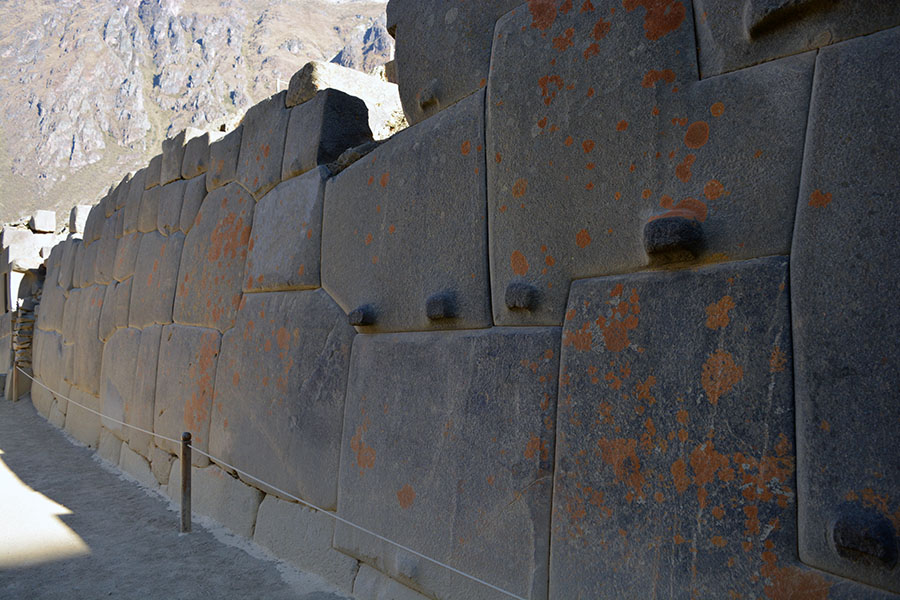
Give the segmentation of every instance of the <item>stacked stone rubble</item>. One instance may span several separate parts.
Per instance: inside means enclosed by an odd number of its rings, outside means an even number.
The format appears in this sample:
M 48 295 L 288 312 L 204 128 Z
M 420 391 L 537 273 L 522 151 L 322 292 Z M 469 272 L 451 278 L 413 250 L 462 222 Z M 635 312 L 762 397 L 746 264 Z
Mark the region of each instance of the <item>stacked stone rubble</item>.
M 491 7 L 391 0 L 387 24 L 397 39 L 396 79 L 411 127 L 376 144 L 372 141 L 368 103 L 336 89 L 317 90 L 328 70 L 310 66 L 285 92 L 252 107 L 238 128 L 221 137 L 177 135 L 147 167 L 124 179 L 90 210 L 82 236 L 56 244 L 49 257 L 33 343 L 34 374 L 53 391 L 31 390 L 39 411 L 136 477 L 178 497 L 177 443 L 120 425 L 118 421 L 176 440 L 189 429 L 195 440 L 194 470 L 194 508 L 362 598 L 503 598 L 503 594 L 294 501 L 297 497 L 522 598 L 769 597 L 885 598 L 900 591 L 900 464 L 897 453 L 898 309 L 890 299 L 900 283 L 896 256 L 897 108 L 900 14 L 893 5 L 871 2 L 858 14 L 836 3 L 744 2 L 740 18 L 729 3 L 707 0 L 494 3 Z M 103 420 L 66 403 L 66 397 L 104 413 Z

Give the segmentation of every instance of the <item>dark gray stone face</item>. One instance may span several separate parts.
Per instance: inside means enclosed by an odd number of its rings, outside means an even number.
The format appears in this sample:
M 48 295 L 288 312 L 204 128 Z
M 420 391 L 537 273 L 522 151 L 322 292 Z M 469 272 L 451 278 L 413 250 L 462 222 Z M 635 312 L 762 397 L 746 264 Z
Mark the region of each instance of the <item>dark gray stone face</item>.
M 236 180 L 258 199 L 281 181 L 282 163 L 284 154 L 286 133 L 291 111 L 285 107 L 285 92 L 281 92 L 250 108 L 244 117 L 242 123 L 243 132 L 241 136 L 240 151 L 237 167 Z
M 900 542 L 900 465 L 896 429 L 900 419 L 900 337 L 896 295 L 900 285 L 900 260 L 896 252 L 900 207 L 898 203 L 900 140 L 897 107 L 900 103 L 900 30 L 895 29 L 821 49 L 818 59 L 791 266 L 797 385 L 798 474 L 801 558 L 817 567 L 900 593 L 900 570 L 893 566 Z
M 674 258 L 647 255 L 645 227 L 661 216 L 696 220 L 702 228 L 703 245 L 689 244 L 692 251 L 680 257 L 704 262 L 745 259 L 789 252 L 814 61 L 813 53 L 790 57 L 716 78 L 698 81 L 692 19 L 680 1 L 671 4 L 666 20 L 640 3 L 627 2 L 612 14 L 610 3 L 592 2 L 593 10 L 536 3 L 503 17 L 497 25 L 487 103 L 488 211 L 494 322 L 498 324 L 561 324 L 570 280 L 633 271 Z M 509 309 L 504 300 L 510 283 L 525 282 L 540 291 L 540 302 L 529 310 Z
M 190 231 L 203 200 L 207 194 L 205 178 L 201 177 L 197 177 L 190 180 L 186 183 L 179 221 L 179 227 L 182 232 L 186 234 Z
M 147 167 L 138 171 L 131 180 L 124 209 L 124 214 L 123 233 L 128 234 L 137 231 L 141 202 L 145 186 L 145 180 L 147 172 Z
M 124 406 L 125 422 L 148 431 L 153 431 L 154 423 L 157 372 L 163 325 L 146 326 L 141 332 L 140 343 L 138 350 L 134 382 L 133 395 L 125 400 Z M 123 432 L 130 448 L 148 458 L 153 439 L 148 434 L 126 427 Z
M 145 191 L 142 198 L 138 216 L 137 230 L 142 233 L 149 233 L 158 229 L 158 218 L 160 198 L 163 188 L 160 186 L 157 186 Z
M 81 245 L 80 241 L 70 238 L 60 244 L 63 248 L 63 252 L 58 273 L 58 284 L 66 291 L 72 287 L 72 278 L 73 274 L 76 249 L 76 245 Z
M 501 15 L 522 4 L 522 0 L 493 0 L 489 2 L 448 2 L 441 0 L 391 0 L 386 8 L 388 29 L 396 40 L 395 63 L 401 100 L 408 122 L 412 125 L 444 109 L 485 86 L 489 72 L 495 22 Z
M 485 327 L 491 324 L 487 283 L 483 131 L 483 93 L 478 93 L 423 123 L 398 134 L 327 182 L 325 199 L 322 254 L 322 285 L 348 314 L 364 304 L 375 306 L 374 321 L 367 332 Z M 442 292 L 454 292 L 458 310 L 453 318 L 430 320 L 427 313 L 427 298 Z
M 239 126 L 219 140 L 210 144 L 210 166 L 207 172 L 205 180 L 206 189 L 210 192 L 231 182 L 236 180 L 237 176 L 238 163 L 242 140 L 243 126 Z
M 855 0 L 851 2 L 835 0 L 694 0 L 694 12 L 696 19 L 701 75 L 707 77 L 735 70 L 777 58 L 822 47 L 854 37 L 864 35 L 900 24 L 900 6 L 897 2 L 880 0 Z
M 177 180 L 166 185 L 161 188 L 157 218 L 157 230 L 164 235 L 168 235 L 177 231 L 180 229 L 180 220 L 187 182 L 183 180 Z
M 133 280 L 129 312 L 129 326 L 140 328 L 156 324 L 167 324 L 173 322 L 173 306 L 185 238 L 182 234 L 174 234 L 167 238 L 155 231 L 142 235 Z
M 359 336 L 354 340 L 343 435 L 338 513 L 351 521 L 526 598 L 546 598 L 551 479 L 554 449 L 554 422 L 560 331 L 556 328 L 517 328 L 443 333 L 431 332 Z M 339 523 L 335 526 L 335 546 L 429 594 L 451 599 L 504 597 L 499 594 Z
M 802 571 L 796 558 L 794 418 L 787 257 L 775 257 L 689 270 L 635 274 L 573 282 L 562 340 L 550 578 L 551 598 L 627 598 L 674 597 L 727 598 L 731 589 L 746 597 L 762 597 L 805 576 L 814 585 L 822 576 Z
M 113 274 L 118 242 L 115 234 L 117 219 L 115 215 L 104 220 L 101 237 L 97 242 L 97 256 L 95 266 L 94 278 L 97 283 L 108 284 L 113 281 Z
M 336 504 L 338 468 L 346 386 L 352 340 L 355 332 L 347 323 L 343 313 L 323 290 L 246 294 L 234 328 L 224 335 L 216 382 L 210 436 L 211 453 L 273 485 L 332 511 Z
M 94 396 L 99 396 L 100 373 L 103 345 L 99 337 L 99 322 L 106 286 L 98 285 L 92 285 L 83 289 L 78 302 L 77 322 L 74 327 L 74 379 L 73 383 L 83 391 Z
M 133 231 L 132 233 L 124 235 L 118 240 L 117 244 L 113 274 L 114 279 L 121 282 L 130 277 L 134 274 L 142 234 Z
M 106 343 L 103 349 L 101 375 L 100 398 L 103 414 L 117 420 L 125 422 L 125 405 L 133 399 L 136 369 L 142 331 L 128 327 L 116 332 Z M 103 419 L 101 424 L 120 439 L 127 440 L 126 428 L 112 421 Z

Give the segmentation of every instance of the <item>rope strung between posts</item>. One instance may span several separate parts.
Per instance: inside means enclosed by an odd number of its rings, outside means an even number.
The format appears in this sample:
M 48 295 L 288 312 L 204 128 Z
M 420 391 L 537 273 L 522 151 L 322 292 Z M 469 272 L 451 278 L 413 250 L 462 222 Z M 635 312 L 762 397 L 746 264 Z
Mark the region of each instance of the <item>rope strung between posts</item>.
M 268 488 L 283 496 L 291 499 L 306 507 L 328 516 L 337 521 L 372 536 L 377 539 L 468 579 L 516 600 L 528 600 L 524 598 L 456 568 L 390 539 L 309 502 L 275 486 L 196 447 L 190 443 L 191 450 Z M 56 392 L 20 369 L 16 368 L 34 382 L 55 394 L 82 408 L 103 418 L 177 444 L 182 444 L 181 440 L 177 440 L 113 419 L 68 398 Z

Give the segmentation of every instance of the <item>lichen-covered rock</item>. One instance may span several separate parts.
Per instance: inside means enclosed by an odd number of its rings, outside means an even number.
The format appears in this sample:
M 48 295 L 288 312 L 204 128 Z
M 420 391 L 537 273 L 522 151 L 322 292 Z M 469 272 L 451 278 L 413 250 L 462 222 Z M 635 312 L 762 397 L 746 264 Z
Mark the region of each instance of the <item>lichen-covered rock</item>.
M 280 182 L 285 145 L 285 137 L 291 111 L 285 107 L 285 92 L 281 92 L 250 108 L 243 118 L 241 138 L 236 180 L 257 199 Z

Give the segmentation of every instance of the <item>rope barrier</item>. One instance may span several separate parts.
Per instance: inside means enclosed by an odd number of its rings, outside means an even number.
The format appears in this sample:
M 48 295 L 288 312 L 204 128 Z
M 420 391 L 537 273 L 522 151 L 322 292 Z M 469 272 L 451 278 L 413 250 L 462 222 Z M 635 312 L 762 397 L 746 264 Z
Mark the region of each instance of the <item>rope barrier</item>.
M 406 546 L 346 519 L 334 513 L 319 507 L 271 484 L 188 443 L 193 451 L 280 494 L 295 501 L 304 506 L 328 516 L 337 521 L 374 537 L 395 547 L 500 593 L 516 600 L 528 600 L 506 590 Z M 103 418 L 134 429 L 158 438 L 181 444 L 182 440 L 176 440 L 123 422 L 104 415 L 62 395 L 40 382 L 17 366 L 16 368 L 34 382 L 60 397 L 82 408 Z

